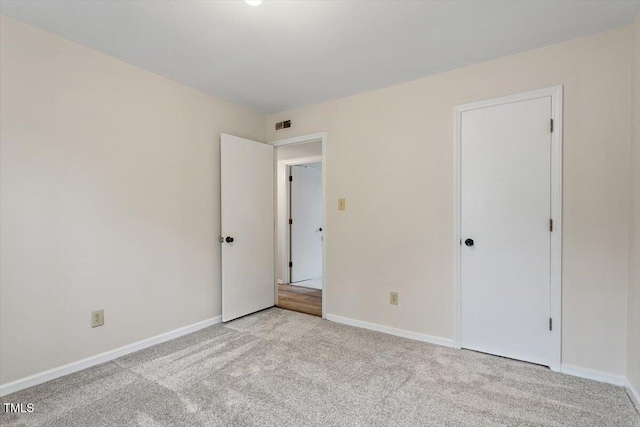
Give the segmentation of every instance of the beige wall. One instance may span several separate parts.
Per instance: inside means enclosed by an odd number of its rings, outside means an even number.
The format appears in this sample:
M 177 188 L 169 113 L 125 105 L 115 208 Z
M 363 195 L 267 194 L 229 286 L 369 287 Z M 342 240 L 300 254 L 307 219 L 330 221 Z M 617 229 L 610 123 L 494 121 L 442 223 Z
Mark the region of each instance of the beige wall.
M 6 17 L 1 17 L 0 86 L 1 137 L 0 214 L 0 297 L 0 384 L 219 315 L 220 311 L 219 196 L 219 134 L 223 132 L 264 141 L 264 117 L 232 105 Z M 90 329 L 91 310 L 105 309 L 106 326 Z
M 585 38 L 571 41 L 383 89 L 268 117 L 266 125 L 267 141 L 327 130 L 327 194 L 329 206 L 336 206 L 337 197 L 347 197 L 347 211 L 327 210 L 328 313 L 444 338 L 453 338 L 454 291 L 452 282 L 453 248 L 453 107 L 460 104 L 560 84 L 564 84 L 564 184 L 563 363 L 619 374 L 626 372 L 628 230 L 629 198 L 629 30 L 622 28 Z M 276 134 L 271 130 L 275 121 L 292 118 L 293 129 Z M 396 307 L 388 303 L 390 290 L 399 291 L 400 305 Z
M 630 213 L 629 268 L 628 329 L 627 378 L 635 389 L 636 393 L 640 393 L 640 13 L 630 27 L 631 43 L 631 139 L 630 174 Z

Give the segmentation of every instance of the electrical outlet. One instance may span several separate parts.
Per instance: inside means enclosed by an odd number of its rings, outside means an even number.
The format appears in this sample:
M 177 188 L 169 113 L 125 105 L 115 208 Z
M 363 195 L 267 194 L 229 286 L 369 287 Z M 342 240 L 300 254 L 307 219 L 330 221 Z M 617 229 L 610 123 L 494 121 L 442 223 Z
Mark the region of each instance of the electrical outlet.
M 92 312 L 91 319 L 91 326 L 92 328 L 104 325 L 104 311 L 102 310 L 99 310 Z
M 394 305 L 398 305 L 399 299 L 398 292 L 390 292 L 390 304 Z
M 338 201 L 338 210 L 342 210 L 342 211 L 346 210 L 346 199 L 344 198 L 339 198 Z

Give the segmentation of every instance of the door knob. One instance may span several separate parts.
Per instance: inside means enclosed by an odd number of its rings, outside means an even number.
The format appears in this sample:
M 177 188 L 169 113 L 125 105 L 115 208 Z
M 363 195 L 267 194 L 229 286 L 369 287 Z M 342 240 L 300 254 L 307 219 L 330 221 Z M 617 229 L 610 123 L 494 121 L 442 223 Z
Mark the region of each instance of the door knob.
M 320 227 L 318 231 L 320 231 L 320 232 L 324 230 Z
M 474 241 L 471 239 L 466 239 L 465 242 L 464 242 L 467 247 L 470 247 L 474 245 Z
M 227 236 L 225 240 L 227 243 L 231 243 L 234 242 L 234 238 L 229 236 L 228 237 Z

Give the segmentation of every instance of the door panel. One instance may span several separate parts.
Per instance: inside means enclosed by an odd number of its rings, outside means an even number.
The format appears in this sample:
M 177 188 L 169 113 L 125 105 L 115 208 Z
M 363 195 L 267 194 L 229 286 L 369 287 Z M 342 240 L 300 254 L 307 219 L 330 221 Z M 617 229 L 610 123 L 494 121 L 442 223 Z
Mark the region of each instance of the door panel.
M 296 282 L 322 277 L 322 173 L 320 169 L 302 166 L 292 166 L 290 173 L 292 177 L 290 194 L 291 218 L 293 222 L 291 226 L 291 238 L 290 259 L 293 264 L 291 271 L 291 282 Z
M 462 112 L 461 157 L 461 343 L 461 347 L 545 365 L 550 361 L 550 333 L 548 325 L 550 314 L 550 232 L 551 136 L 549 125 L 551 114 L 551 97 L 535 99 Z M 473 239 L 473 246 L 464 245 L 465 239 Z
M 222 242 L 222 319 L 225 322 L 270 307 L 274 304 L 274 148 L 269 145 L 229 135 L 221 134 L 221 233 L 224 238 L 233 237 L 233 242 Z

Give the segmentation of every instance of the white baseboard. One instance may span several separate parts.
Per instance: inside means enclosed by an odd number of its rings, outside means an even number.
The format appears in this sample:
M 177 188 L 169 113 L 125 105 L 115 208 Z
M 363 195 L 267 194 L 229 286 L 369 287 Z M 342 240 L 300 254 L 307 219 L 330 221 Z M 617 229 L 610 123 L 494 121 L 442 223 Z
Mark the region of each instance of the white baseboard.
M 221 322 L 221 316 L 217 316 L 209 319 L 186 326 L 130 344 L 93 356 L 23 378 L 4 384 L 0 385 L 0 396 L 4 396 L 55 379 L 120 357 L 143 349 L 196 331 Z
M 562 363 L 560 372 L 570 375 L 620 386 L 625 386 L 626 382 L 626 377 L 622 375 L 610 373 L 605 371 L 601 371 Z
M 382 325 L 348 318 L 327 313 L 326 315 L 326 319 L 334 322 L 376 331 L 424 342 L 449 347 L 453 347 L 453 340 L 419 333 L 391 327 Z
M 626 385 L 627 392 L 630 398 L 635 405 L 639 412 L 640 410 L 640 394 L 639 390 L 635 389 L 628 379 L 627 378 L 625 386 Z
M 454 347 L 454 341 L 451 339 L 442 338 L 381 325 L 348 318 L 332 314 L 325 315 L 328 320 L 347 325 L 358 327 L 425 342 L 448 347 Z M 620 386 L 626 386 L 632 399 L 638 405 L 640 398 L 639 392 L 631 386 L 624 375 L 613 374 L 609 372 L 601 371 L 562 363 L 560 372 L 566 374 Z
M 221 315 L 183 327 L 121 347 L 68 364 L 0 385 L 0 396 L 4 396 L 96 365 L 110 361 L 123 356 L 191 333 L 216 324 L 221 323 Z M 447 347 L 454 347 L 453 339 L 448 339 L 353 319 L 331 314 L 327 314 L 325 319 L 338 323 L 362 328 Z M 561 372 L 570 375 L 626 387 L 628 394 L 635 405 L 640 411 L 640 394 L 624 376 L 562 363 Z

